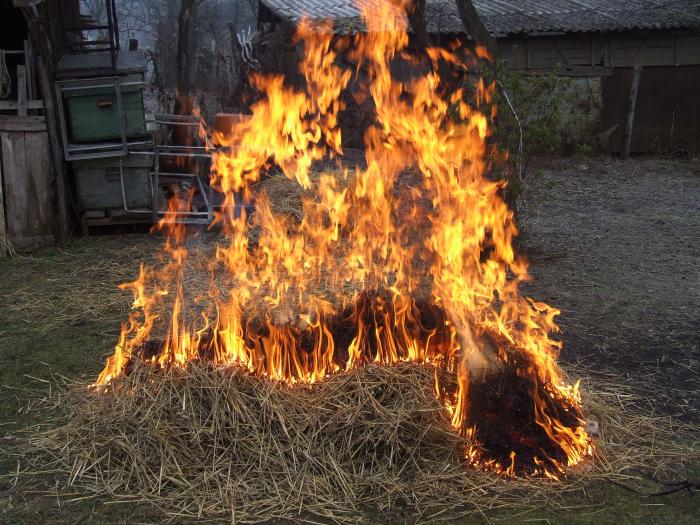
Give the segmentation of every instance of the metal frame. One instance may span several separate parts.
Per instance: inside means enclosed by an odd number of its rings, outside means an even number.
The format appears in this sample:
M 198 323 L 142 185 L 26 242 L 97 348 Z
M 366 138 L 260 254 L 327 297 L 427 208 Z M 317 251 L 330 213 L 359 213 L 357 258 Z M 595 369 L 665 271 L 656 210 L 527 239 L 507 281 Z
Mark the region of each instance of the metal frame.
M 127 190 L 124 178 L 124 160 L 119 158 L 119 173 L 122 201 L 122 207 L 125 213 L 134 217 L 141 217 L 145 220 L 150 216 L 152 222 L 156 222 L 169 214 L 175 213 L 175 222 L 185 224 L 209 225 L 213 221 L 214 215 L 214 210 L 212 198 L 212 189 L 205 184 L 198 173 L 178 173 L 161 170 L 161 159 L 166 158 L 198 159 L 211 160 L 211 149 L 204 146 L 178 146 L 157 144 L 156 140 L 152 139 L 147 145 L 148 149 L 129 149 L 106 152 L 98 156 L 103 157 L 118 157 L 120 152 L 124 151 L 124 155 L 137 155 L 154 156 L 153 169 L 150 173 L 149 186 L 151 205 L 150 209 L 130 209 L 127 200 Z M 195 185 L 196 189 L 202 197 L 207 211 L 169 212 L 163 198 L 162 191 L 166 184 L 187 182 Z M 155 114 L 155 123 L 161 127 L 176 126 L 198 127 L 201 123 L 196 117 L 161 114 Z M 84 224 L 88 226 L 92 224 L 105 224 L 106 219 L 100 219 L 96 221 L 84 220 Z M 92 153 L 79 158 L 98 158 L 96 154 Z M 62 129 L 64 136 L 67 137 L 67 130 Z M 66 125 L 62 115 L 62 128 Z M 121 219 L 117 219 L 114 223 L 119 223 Z
M 133 86 L 142 87 L 146 84 L 143 80 L 132 80 L 124 81 L 118 76 L 112 77 L 102 77 L 93 79 L 65 80 L 56 82 L 56 93 L 58 101 L 59 119 L 62 140 L 64 148 L 64 157 L 68 161 L 120 156 L 126 156 L 129 152 L 130 147 L 152 145 L 152 139 L 129 139 L 126 135 L 126 120 L 122 102 L 122 87 L 129 87 Z M 121 139 L 120 142 L 83 143 L 71 143 L 68 132 L 64 96 L 64 92 L 113 87 L 115 92 Z
M 184 146 L 155 144 L 155 154 L 153 178 L 153 220 L 156 221 L 171 213 L 162 208 L 160 189 L 162 184 L 173 182 L 183 182 L 187 181 L 196 183 L 197 188 L 203 199 L 207 212 L 192 211 L 188 212 L 175 212 L 176 222 L 186 224 L 195 224 L 208 225 L 213 221 L 214 211 L 212 204 L 211 188 L 205 186 L 198 173 L 181 173 L 163 172 L 160 165 L 162 157 L 200 159 L 212 160 L 210 150 L 204 146 Z M 200 121 L 197 117 L 183 115 L 161 114 L 155 114 L 155 123 L 162 127 L 179 126 L 200 127 Z
M 211 204 L 210 188 L 205 188 L 199 175 L 195 173 L 182 173 L 162 172 L 160 168 L 160 157 L 189 158 L 198 158 L 211 159 L 211 154 L 207 153 L 205 148 L 201 147 L 173 146 L 166 146 L 156 145 L 153 178 L 153 216 L 154 222 L 171 213 L 162 208 L 160 189 L 162 184 L 187 181 L 195 182 L 207 208 L 206 212 L 193 211 L 187 212 L 174 212 L 178 217 L 176 222 L 187 224 L 201 224 L 208 225 L 213 221 L 213 208 Z
M 119 160 L 119 171 L 121 191 L 123 207 L 124 211 L 128 214 L 132 214 L 147 215 L 152 214 L 152 209 L 129 209 L 126 197 L 126 192 L 124 180 L 124 175 L 123 160 L 121 157 Z M 153 202 L 154 196 L 153 180 L 149 177 L 148 179 L 149 191 L 149 195 L 151 202 Z

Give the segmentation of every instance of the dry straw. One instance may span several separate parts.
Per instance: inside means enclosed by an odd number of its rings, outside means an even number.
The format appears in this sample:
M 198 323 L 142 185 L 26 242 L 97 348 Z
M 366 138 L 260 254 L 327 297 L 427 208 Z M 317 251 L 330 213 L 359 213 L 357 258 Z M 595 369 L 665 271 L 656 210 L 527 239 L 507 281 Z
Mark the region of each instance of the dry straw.
M 343 373 L 311 386 L 288 386 L 252 376 L 236 367 L 219 368 L 193 363 L 185 370 L 157 371 L 143 364 L 101 392 L 84 384 L 67 385 L 44 401 L 43 409 L 55 419 L 26 433 L 18 476 L 21 485 L 46 484 L 47 473 L 53 473 L 66 490 L 86 496 L 107 496 L 119 501 L 148 502 L 172 518 L 221 518 L 244 524 L 277 519 L 318 522 L 359 523 L 378 516 L 410 522 L 432 522 L 472 513 L 488 515 L 519 514 L 544 506 L 567 508 L 565 495 L 600 480 L 639 488 L 640 469 L 667 476 L 698 460 L 697 443 L 692 441 L 692 428 L 678 426 L 668 419 L 643 415 L 632 392 L 610 381 L 588 383 L 587 412 L 601 423 L 595 457 L 572 470 L 561 482 L 537 479 L 510 480 L 467 467 L 461 459 L 462 439 L 452 432 L 444 409 L 433 393 L 433 372 L 427 367 L 409 364 L 387 367 L 373 365 Z

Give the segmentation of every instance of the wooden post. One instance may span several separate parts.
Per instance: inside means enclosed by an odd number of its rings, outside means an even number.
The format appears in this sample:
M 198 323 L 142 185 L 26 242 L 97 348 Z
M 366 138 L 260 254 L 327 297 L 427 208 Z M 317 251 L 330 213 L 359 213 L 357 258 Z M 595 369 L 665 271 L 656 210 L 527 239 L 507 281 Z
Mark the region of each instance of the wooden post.
M 643 66 L 637 63 L 634 68 L 630 88 L 627 107 L 625 126 L 624 141 L 622 155 L 623 158 L 629 158 L 631 153 L 631 147 L 635 114 L 638 89 Z
M 4 257 L 8 255 L 8 249 L 6 237 L 5 216 L 4 205 L 3 190 L 3 186 L 2 167 L 0 164 L 0 257 Z
M 17 115 L 21 117 L 25 117 L 28 115 L 27 110 L 27 90 L 26 73 L 25 66 L 21 65 L 17 65 L 17 84 L 18 88 L 17 101 Z
M 27 84 L 28 100 L 37 100 L 37 92 L 35 82 L 35 72 L 33 54 L 30 41 L 25 39 L 24 44 L 24 50 Z

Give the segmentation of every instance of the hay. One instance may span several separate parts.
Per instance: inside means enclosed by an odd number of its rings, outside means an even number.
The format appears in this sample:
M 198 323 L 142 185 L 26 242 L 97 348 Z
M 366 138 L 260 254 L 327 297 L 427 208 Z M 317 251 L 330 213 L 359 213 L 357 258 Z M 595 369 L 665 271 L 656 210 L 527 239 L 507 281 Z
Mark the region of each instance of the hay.
M 119 329 L 118 319 L 126 318 L 131 302 L 131 295 L 117 288 L 120 283 L 132 281 L 138 273 L 138 261 L 153 265 L 162 247 L 162 239 L 155 237 L 125 236 L 111 238 L 91 239 L 87 241 L 76 241 L 67 252 L 56 247 L 52 255 L 34 256 L 17 255 L 15 266 L 4 269 L 7 273 L 4 277 L 15 284 L 11 289 L 4 291 L 2 307 L 12 315 L 31 325 L 34 333 L 43 335 L 52 333 L 67 325 L 75 326 L 87 322 L 101 323 L 106 328 L 111 339 L 115 340 Z
M 586 409 L 599 421 L 602 431 L 597 441 L 595 458 L 573 469 L 561 483 L 538 479 L 510 480 L 467 467 L 460 456 L 465 442 L 451 430 L 445 411 L 433 394 L 433 371 L 413 363 L 391 367 L 369 366 L 341 374 L 311 386 L 288 386 L 252 376 L 235 367 L 224 369 L 192 364 L 185 370 L 158 371 L 142 364 L 101 393 L 83 384 L 73 384 L 52 395 L 43 405 L 56 418 L 42 429 L 31 429 L 19 454 L 27 461 L 18 475 L 22 483 L 45 479 L 47 473 L 54 473 L 62 484 L 84 496 L 107 496 L 119 501 L 148 502 L 176 519 L 224 518 L 233 522 L 248 523 L 278 519 L 348 523 L 364 522 L 374 515 L 416 523 L 455 518 L 464 514 L 503 512 L 518 514 L 546 505 L 563 508 L 562 495 L 601 480 L 638 487 L 641 478 L 637 469 L 651 469 L 657 476 L 670 475 L 685 464 L 698 461 L 697 443 L 691 440 L 688 427 L 679 427 L 668 419 L 649 417 L 636 408 L 636 396 L 614 383 L 590 383 Z

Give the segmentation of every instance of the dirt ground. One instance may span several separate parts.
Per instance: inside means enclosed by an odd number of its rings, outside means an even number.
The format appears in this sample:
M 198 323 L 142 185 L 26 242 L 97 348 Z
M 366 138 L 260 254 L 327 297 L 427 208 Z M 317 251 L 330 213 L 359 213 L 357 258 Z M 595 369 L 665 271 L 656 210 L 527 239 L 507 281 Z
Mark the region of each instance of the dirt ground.
M 700 419 L 700 161 L 689 160 L 642 159 L 623 161 L 604 159 L 537 160 L 528 167 L 526 202 L 521 217 L 526 255 L 530 260 L 533 279 L 526 292 L 563 310 L 560 319 L 564 344 L 561 360 L 615 375 L 619 380 L 647 386 L 649 408 L 697 423 Z M 137 276 L 139 261 L 153 257 L 161 241 L 144 233 L 77 240 L 66 248 L 47 250 L 29 257 L 0 260 L 0 495 L 0 523 L 122 523 L 158 521 L 153 516 L 132 514 L 132 510 L 96 502 L 64 503 L 12 491 L 10 473 L 16 469 L 16 461 L 5 453 L 16 443 L 14 431 L 35 421 L 23 410 L 29 391 L 46 389 L 51 374 L 94 379 L 105 357 L 110 354 L 129 306 L 130 294 L 117 290 L 116 285 Z M 616 487 L 588 487 L 571 506 L 581 509 L 564 515 L 547 511 L 522 520 L 555 523 L 694 523 L 698 504 L 686 494 L 650 501 Z
M 562 310 L 560 322 L 565 348 L 561 356 L 564 362 L 579 361 L 589 368 L 604 368 L 619 374 L 624 381 L 652 383 L 656 395 L 649 401 L 654 407 L 687 420 L 699 421 L 700 410 L 700 162 L 651 159 L 630 161 L 565 159 L 557 161 L 540 161 L 530 168 L 528 197 L 522 223 L 525 235 L 524 243 L 534 279 L 526 291 Z

